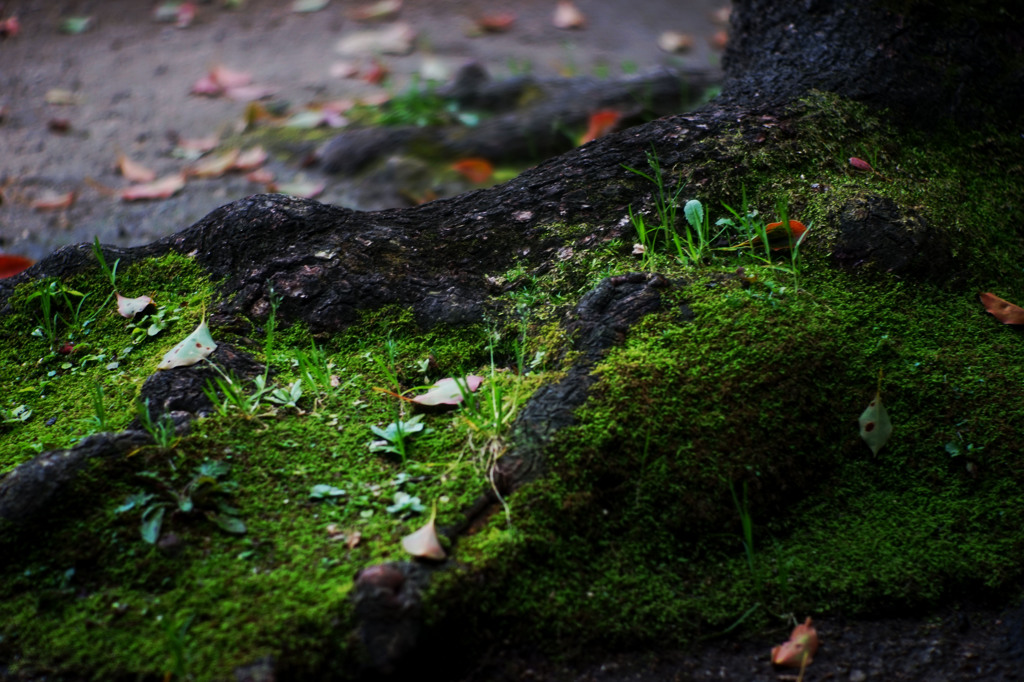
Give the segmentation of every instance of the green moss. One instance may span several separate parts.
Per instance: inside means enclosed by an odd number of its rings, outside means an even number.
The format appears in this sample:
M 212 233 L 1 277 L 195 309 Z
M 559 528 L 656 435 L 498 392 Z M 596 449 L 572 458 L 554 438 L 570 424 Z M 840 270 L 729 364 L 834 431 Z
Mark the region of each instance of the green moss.
M 1017 591 L 1024 538 L 1023 463 L 1020 336 L 983 313 L 974 287 L 991 287 L 1010 300 L 1024 300 L 1015 253 L 1019 253 L 1019 142 L 990 130 L 923 141 L 885 126 L 876 112 L 818 93 L 804 102 L 792 136 L 770 141 L 770 155 L 738 133 L 715 140 L 700 197 L 718 218 L 717 200 L 736 206 L 743 186 L 762 214 L 787 197 L 794 217 L 814 222 L 798 291 L 791 275 L 721 252 L 704 269 L 685 269 L 665 255 L 653 261 L 671 280 L 660 311 L 643 319 L 598 363 L 588 401 L 549 447 L 545 475 L 511 496 L 511 524 L 497 503 L 450 547 L 454 561 L 434 576 L 425 598 L 425 618 L 448 636 L 480 637 L 501 628 L 567 653 L 596 642 L 618 646 L 687 644 L 735 625 L 758 626 L 784 613 L 867 613 L 928 607 L 954 595 L 1003 596 Z M 375 388 L 407 390 L 444 376 L 488 372 L 492 353 L 498 366 L 512 368 L 542 352 L 541 374 L 522 384 L 524 393 L 558 378 L 575 357 L 563 326 L 566 312 L 601 278 L 638 268 L 627 243 L 611 240 L 599 247 L 578 245 L 546 273 L 513 266 L 503 275 L 508 294 L 492 302 L 486 324 L 420 330 L 408 310 L 392 307 L 368 312 L 345 333 L 315 339 L 302 324 L 279 329 L 269 359 L 273 381 L 283 387 L 300 378 L 295 356 L 321 346 L 337 385 L 318 394 L 305 382 L 299 411 L 266 403 L 253 415 L 203 419 L 169 451 L 149 446 L 124 459 L 93 462 L 40 520 L 21 526 L 0 525 L 0 552 L 15 559 L 0 569 L 0 653 L 39 668 L 115 679 L 162 675 L 173 668 L 172 649 L 183 646 L 196 678 L 229 678 L 234 668 L 271 654 L 295 678 L 352 667 L 350 590 L 357 570 L 371 563 L 406 560 L 398 541 L 425 521 L 387 512 L 398 490 L 437 506 L 439 527 L 455 527 L 488 486 L 485 463 L 463 418 L 431 413 L 405 459 L 369 451 L 370 428 L 409 414 L 403 403 Z M 87 393 L 97 378 L 109 386 L 111 423 L 119 429 L 129 422 L 138 388 L 170 345 L 193 327 L 213 301 L 213 286 L 190 259 L 170 255 L 127 271 L 131 293 L 151 295 L 181 319 L 124 355 L 132 335 L 117 315 L 104 311 L 85 331 L 61 329 L 118 368 L 76 358 L 70 367 L 30 330 L 37 324 L 23 288 L 0 327 L 14 342 L 1 351 L 3 383 L 27 389 L 5 397 L 5 410 L 29 404 L 34 416 L 23 424 L 5 424 L 0 473 L 31 457 L 48 438 L 65 448 L 85 431 L 42 426 L 50 413 L 73 425 L 89 415 Z M 949 232 L 966 275 L 958 287 L 898 281 L 883 274 L 835 272 L 827 259 L 837 209 L 864 192 L 889 197 Z M 176 513 L 163 522 L 180 544 L 159 550 L 140 540 L 138 511 L 115 512 L 130 494 L 159 491 L 146 472 L 180 490 L 206 460 L 228 462 L 237 490 L 228 498 L 249 529 L 243 536 L 224 533 L 202 513 Z M 881 369 L 883 398 L 896 430 L 876 457 L 858 436 L 857 417 L 874 396 Z M 65 284 L 103 297 L 110 288 L 94 273 Z M 588 225 L 553 225 L 548 232 L 564 240 L 587 239 Z M 323 483 L 346 491 L 334 500 L 311 500 L 310 489 Z M 868 157 L 884 177 L 852 171 L 848 156 Z M 753 547 L 744 547 L 742 515 L 753 519 Z M 507 388 L 519 381 L 511 371 L 494 379 Z M 217 341 L 244 343 L 215 328 Z

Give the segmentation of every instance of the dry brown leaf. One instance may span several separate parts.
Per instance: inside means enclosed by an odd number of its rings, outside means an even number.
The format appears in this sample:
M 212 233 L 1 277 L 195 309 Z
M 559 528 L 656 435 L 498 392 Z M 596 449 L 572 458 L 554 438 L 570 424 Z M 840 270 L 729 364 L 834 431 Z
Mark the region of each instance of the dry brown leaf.
M 554 26 L 561 29 L 571 29 L 582 28 L 586 23 L 586 19 L 582 12 L 569 0 L 559 0 L 556 6 L 552 20 Z
M 663 50 L 670 53 L 677 53 L 689 51 L 694 47 L 694 40 L 690 35 L 676 31 L 666 31 L 661 34 L 658 39 L 658 46 Z
M 986 292 L 979 295 L 981 303 L 985 306 L 985 309 L 997 319 L 1005 324 L 1014 325 L 1024 325 L 1024 309 L 997 296 L 991 293 Z
M 117 166 L 119 171 L 125 178 L 134 183 L 146 183 L 151 182 L 156 179 L 156 172 L 132 160 L 122 153 L 118 153 L 117 158 Z
M 349 18 L 359 21 L 383 20 L 393 18 L 401 10 L 402 4 L 402 0 L 380 0 L 370 4 L 362 5 L 351 10 L 348 14 Z
M 132 201 L 170 198 L 185 186 L 186 180 L 184 173 L 177 173 L 146 184 L 135 185 L 118 191 L 118 196 L 124 201 Z
M 64 193 L 58 193 L 50 191 L 46 191 L 38 198 L 31 202 L 31 207 L 36 210 L 41 211 L 65 210 L 73 204 L 75 197 L 75 192 L 71 191 Z
M 262 146 L 257 146 L 238 153 L 232 168 L 244 172 L 256 170 L 265 163 L 268 157 L 267 153 Z
M 227 151 L 219 155 L 202 159 L 185 171 L 188 176 L 202 178 L 214 178 L 222 175 L 229 170 L 233 168 L 240 155 L 240 151 L 236 148 Z

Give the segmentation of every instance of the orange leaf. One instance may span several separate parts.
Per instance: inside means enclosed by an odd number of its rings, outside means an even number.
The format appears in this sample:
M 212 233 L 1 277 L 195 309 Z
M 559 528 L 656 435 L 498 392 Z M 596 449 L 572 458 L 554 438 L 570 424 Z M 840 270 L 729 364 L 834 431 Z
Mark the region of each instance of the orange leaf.
M 795 667 L 803 667 L 812 662 L 813 657 L 817 650 L 819 642 L 816 630 L 812 625 L 812 620 L 809 616 L 804 624 L 795 626 L 788 641 L 781 645 L 773 648 L 771 654 L 773 664 L 778 666 Z
M 985 306 L 985 309 L 997 319 L 1005 324 L 1014 325 L 1024 325 L 1024 309 L 1001 298 L 991 293 L 986 292 L 979 295 L 981 303 Z
M 7 278 L 18 274 L 34 264 L 35 261 L 22 256 L 11 254 L 0 254 L 0 278 Z
M 121 174 L 131 182 L 142 183 L 152 182 L 156 177 L 156 172 L 132 160 L 120 152 L 117 157 L 118 161 L 118 168 Z
M 588 126 L 587 130 L 579 140 L 579 145 L 582 145 L 610 132 L 622 117 L 621 113 L 615 110 L 607 109 L 603 109 L 591 114 L 588 120 Z
M 471 182 L 475 184 L 481 184 L 486 182 L 493 176 L 494 170 L 493 165 L 485 159 L 481 158 L 468 158 L 456 162 L 451 165 L 452 169 L 461 174 Z
M 261 146 L 257 146 L 239 153 L 232 167 L 233 170 L 248 171 L 253 171 L 257 169 L 265 163 L 268 157 L 267 153 Z

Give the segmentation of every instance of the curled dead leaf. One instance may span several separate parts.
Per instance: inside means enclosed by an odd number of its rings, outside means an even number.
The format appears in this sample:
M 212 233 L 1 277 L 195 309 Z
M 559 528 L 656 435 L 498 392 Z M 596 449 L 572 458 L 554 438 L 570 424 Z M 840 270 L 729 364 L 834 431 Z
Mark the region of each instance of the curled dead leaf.
M 436 505 L 428 522 L 415 532 L 402 538 L 402 548 L 414 557 L 440 561 L 445 559 L 447 555 L 440 543 L 435 527 L 436 511 Z
M 981 303 L 985 306 L 985 309 L 997 319 L 1005 324 L 1012 325 L 1024 325 L 1024 309 L 997 296 L 991 293 L 986 292 L 979 295 Z
M 819 645 L 818 633 L 812 624 L 812 620 L 809 616 L 804 623 L 796 626 L 791 633 L 789 640 L 783 644 L 772 649 L 772 663 L 777 666 L 804 668 L 811 663 Z
M 666 31 L 661 34 L 658 39 L 658 44 L 659 48 L 666 52 L 673 53 L 685 52 L 691 50 L 694 45 L 694 41 L 693 37 L 687 34 L 676 31 Z
M 188 176 L 200 178 L 215 178 L 220 176 L 235 166 L 240 154 L 241 153 L 236 147 L 216 156 L 204 158 L 185 171 Z

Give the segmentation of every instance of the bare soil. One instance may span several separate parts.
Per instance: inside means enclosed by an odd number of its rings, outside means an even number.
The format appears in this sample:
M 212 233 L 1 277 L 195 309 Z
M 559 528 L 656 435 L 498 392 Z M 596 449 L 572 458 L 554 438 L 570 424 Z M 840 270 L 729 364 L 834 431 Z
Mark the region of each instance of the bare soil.
M 297 109 L 310 103 L 404 92 L 412 76 L 428 69 L 448 75 L 470 60 L 481 62 L 495 79 L 527 71 L 536 76 L 615 74 L 665 65 L 705 68 L 717 66 L 720 54 L 708 42 L 718 29 L 710 14 L 728 4 L 725 0 L 644 0 L 577 0 L 588 23 L 579 30 L 562 30 L 552 26 L 553 0 L 419 0 L 406 2 L 397 18 L 417 31 L 414 49 L 407 55 L 339 55 L 335 49 L 340 38 L 384 24 L 352 21 L 348 14 L 361 3 L 334 0 L 318 13 L 294 13 L 284 0 L 245 0 L 240 9 L 226 10 L 220 1 L 199 2 L 196 20 L 185 29 L 152 20 L 156 0 L 10 0 L 0 3 L 0 20 L 16 14 L 22 27 L 19 35 L 0 39 L 0 151 L 0 250 L 39 259 L 60 246 L 99 238 L 102 243 L 129 246 L 143 244 L 191 225 L 221 204 L 266 190 L 238 174 L 210 180 L 192 180 L 182 192 L 170 199 L 126 204 L 101 192 L 86 180 L 114 189 L 129 184 L 115 170 L 119 150 L 162 175 L 180 171 L 185 162 L 171 156 L 175 137 L 198 138 L 217 133 L 224 137 L 240 126 L 246 102 L 190 95 L 191 86 L 216 64 L 251 73 L 255 83 L 275 88 L 272 101 L 285 102 Z M 384 207 L 359 205 L 348 180 L 323 176 L 315 169 L 300 168 L 301 158 L 274 158 L 269 165 L 282 183 L 301 175 L 329 183 L 319 200 L 359 209 Z M 332 74 L 332 66 L 347 60 L 367 69 L 374 56 L 393 74 L 381 86 Z M 509 31 L 471 37 L 476 18 L 503 11 L 514 11 L 517 19 Z M 668 29 L 693 35 L 694 47 L 684 54 L 668 54 L 657 47 L 658 36 Z M 68 210 L 36 211 L 30 204 L 46 192 L 77 192 L 74 204 Z M 91 28 L 76 36 L 58 32 L 62 19 L 70 16 L 91 16 Z M 57 89 L 73 92 L 77 104 L 47 104 L 46 93 Z M 64 133 L 52 129 L 62 119 L 69 127 Z

